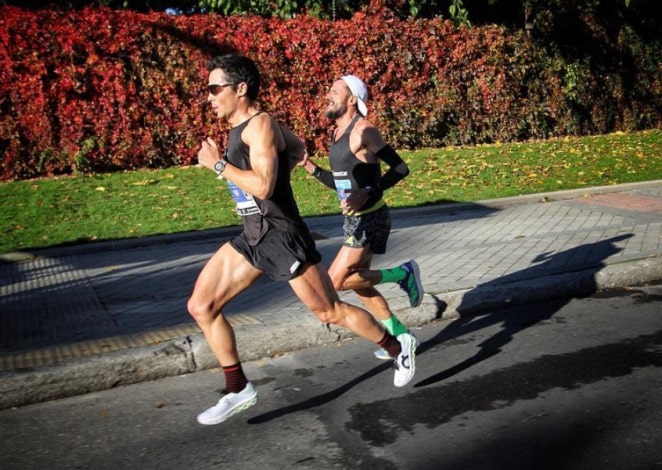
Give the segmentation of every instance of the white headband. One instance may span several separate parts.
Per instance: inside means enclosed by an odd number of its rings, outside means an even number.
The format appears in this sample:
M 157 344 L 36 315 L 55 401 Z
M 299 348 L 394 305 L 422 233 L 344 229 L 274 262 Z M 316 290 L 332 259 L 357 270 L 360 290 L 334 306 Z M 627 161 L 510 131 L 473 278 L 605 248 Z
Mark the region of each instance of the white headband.
M 368 98 L 368 92 L 367 88 L 365 84 L 362 80 L 357 77 L 353 75 L 347 75 L 340 78 L 347 84 L 353 96 L 357 97 L 357 106 L 358 110 L 364 117 L 368 115 L 368 110 L 365 102 Z

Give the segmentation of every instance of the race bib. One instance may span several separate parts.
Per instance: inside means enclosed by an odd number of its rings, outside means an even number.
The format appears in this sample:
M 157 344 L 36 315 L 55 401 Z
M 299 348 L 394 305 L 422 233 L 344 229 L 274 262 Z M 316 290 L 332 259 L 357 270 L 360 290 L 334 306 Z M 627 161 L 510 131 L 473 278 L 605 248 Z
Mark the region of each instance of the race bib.
M 352 188 L 350 180 L 336 180 L 334 181 L 338 196 L 340 202 L 341 202 L 348 197 Z
M 235 202 L 238 215 L 245 216 L 256 214 L 261 214 L 261 211 L 252 195 L 248 194 L 231 182 L 227 180 L 228 187 Z

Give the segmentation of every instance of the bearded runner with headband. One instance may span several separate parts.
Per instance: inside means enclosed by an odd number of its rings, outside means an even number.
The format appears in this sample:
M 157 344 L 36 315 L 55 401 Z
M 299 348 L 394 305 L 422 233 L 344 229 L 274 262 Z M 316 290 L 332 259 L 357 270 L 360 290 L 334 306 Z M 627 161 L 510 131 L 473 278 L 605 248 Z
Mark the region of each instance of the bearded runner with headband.
M 371 269 L 373 254 L 384 254 L 391 227 L 390 210 L 382 197 L 384 191 L 389 189 L 409 174 L 409 168 L 395 150 L 385 142 L 378 129 L 366 119 L 368 111 L 366 104 L 368 93 L 365 83 L 354 75 L 347 75 L 334 82 L 327 96 L 328 104 L 324 115 L 335 122 L 336 128 L 329 149 L 329 160 L 331 171 L 317 167 L 306 155 L 300 165 L 326 186 L 337 191 L 344 218 L 344 242 L 328 270 L 337 291 L 353 290 L 375 317 L 381 321 L 389 332 L 395 336 L 410 332 L 391 311 L 386 300 L 373 286 L 383 283 L 396 282 L 407 294 L 412 307 L 420 306 L 423 292 L 418 264 L 412 259 L 395 268 L 378 270 Z M 388 353 L 383 348 L 375 351 L 375 356 L 381 359 L 390 359 Z M 385 174 L 381 173 L 381 160 L 389 166 Z

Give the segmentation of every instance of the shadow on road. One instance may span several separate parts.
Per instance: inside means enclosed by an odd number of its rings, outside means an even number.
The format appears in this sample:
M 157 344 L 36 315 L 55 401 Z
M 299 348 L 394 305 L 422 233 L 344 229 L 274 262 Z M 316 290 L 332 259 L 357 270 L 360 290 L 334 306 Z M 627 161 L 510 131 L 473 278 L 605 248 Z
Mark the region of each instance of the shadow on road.
M 573 298 L 581 298 L 596 293 L 595 275 L 605 266 L 605 259 L 623 250 L 615 244 L 633 236 L 631 233 L 598 242 L 583 245 L 564 251 L 552 254 L 544 253 L 535 258 L 531 267 L 480 285 L 464 296 L 462 304 L 457 309 L 461 316 L 452 322 L 434 337 L 420 345 L 417 354 L 422 355 L 428 350 L 450 341 L 494 325 L 501 324 L 501 330 L 478 345 L 480 348 L 476 354 L 457 364 L 416 383 L 415 387 L 423 387 L 449 378 L 497 354 L 521 331 L 550 318 Z M 573 266 L 583 271 L 590 270 L 589 283 L 581 286 L 569 286 L 569 290 L 578 293 L 563 298 L 551 299 L 543 304 L 537 304 L 537 310 L 527 313 L 525 317 L 509 315 L 503 311 L 498 311 L 481 315 L 466 313 L 467 309 L 479 304 L 482 295 L 496 286 L 503 286 L 513 282 L 539 278 L 543 274 L 547 275 L 571 271 Z M 512 305 L 522 304 L 516 299 L 512 299 Z
M 483 315 L 464 314 L 458 319 L 452 322 L 437 335 L 419 346 L 418 355 L 422 355 L 428 350 L 441 344 L 481 330 L 489 326 L 501 323 L 502 329 L 479 345 L 480 349 L 475 355 L 453 366 L 416 383 L 415 388 L 430 385 L 451 377 L 499 353 L 504 346 L 508 344 L 517 333 L 551 317 L 570 301 L 572 297 L 549 300 L 543 307 L 523 317 L 514 317 L 503 310 Z M 598 242 L 584 245 L 554 254 L 544 253 L 534 259 L 534 264 L 529 268 L 478 286 L 466 296 L 468 304 L 475 305 L 475 296 L 480 296 L 482 291 L 497 285 L 539 277 L 541 271 L 553 270 L 579 262 L 586 266 L 587 259 L 595 259 L 595 263 L 591 263 L 589 268 L 595 275 L 604 265 L 604 260 L 622 250 L 615 243 L 631 238 L 632 234 L 627 234 Z M 260 424 L 293 413 L 321 406 L 337 398 L 357 385 L 390 368 L 390 363 L 385 363 L 370 370 L 347 383 L 328 392 L 307 399 L 303 401 L 261 414 L 248 420 L 249 424 Z M 592 295 L 596 290 L 596 285 L 594 281 L 582 289 L 582 294 L 576 297 Z M 462 311 L 462 305 L 457 310 Z

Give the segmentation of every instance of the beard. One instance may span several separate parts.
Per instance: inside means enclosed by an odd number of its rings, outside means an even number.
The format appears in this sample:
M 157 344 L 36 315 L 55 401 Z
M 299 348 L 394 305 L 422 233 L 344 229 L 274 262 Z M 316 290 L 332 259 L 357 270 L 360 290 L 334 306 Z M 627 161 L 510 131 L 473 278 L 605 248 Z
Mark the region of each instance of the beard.
M 325 110 L 324 115 L 329 119 L 333 120 L 337 119 L 342 116 L 347 112 L 347 106 L 345 105 L 339 105 L 338 107 L 334 108 L 329 107 Z

